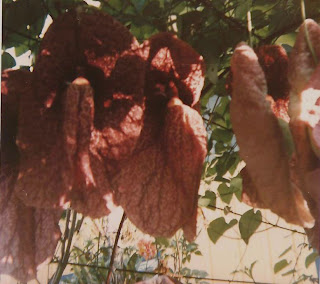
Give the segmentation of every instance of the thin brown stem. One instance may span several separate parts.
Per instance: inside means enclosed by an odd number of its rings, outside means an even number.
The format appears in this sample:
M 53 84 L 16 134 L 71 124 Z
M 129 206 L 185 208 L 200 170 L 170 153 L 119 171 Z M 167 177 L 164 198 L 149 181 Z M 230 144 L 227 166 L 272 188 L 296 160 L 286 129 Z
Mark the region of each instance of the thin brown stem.
M 306 233 L 302 232 L 292 229 L 277 225 L 278 224 L 274 224 L 267 221 L 263 221 L 262 219 L 261 223 L 269 225 L 275 228 L 278 228 L 284 230 L 289 231 L 293 233 L 297 233 L 302 235 L 306 235 Z M 224 211 L 224 208 L 222 208 L 215 206 L 209 205 L 206 207 L 211 208 L 217 209 L 223 211 Z M 241 217 L 243 214 L 238 213 L 231 210 L 228 212 L 234 215 L 239 216 Z M 257 220 L 258 222 L 258 219 Z
M 119 225 L 115 240 L 110 261 L 109 268 L 107 276 L 106 284 L 110 284 L 110 281 L 112 273 L 115 256 L 119 239 L 121 234 L 121 232 L 124 222 L 126 218 L 126 216 L 125 211 L 122 216 L 122 218 Z
M 41 39 L 37 38 L 35 38 L 33 37 L 18 31 L 12 29 L 6 26 L 3 26 L 3 29 L 6 31 L 14 33 L 24 38 L 40 43 Z M 4 40 L 5 42 L 5 39 Z
M 66 226 L 63 239 L 62 238 L 61 259 L 59 260 L 59 264 L 56 272 L 52 278 L 50 282 L 50 284 L 58 284 L 67 265 L 71 252 L 72 239 L 76 231 L 77 212 L 75 211 L 72 212 L 72 219 L 70 229 L 69 227 L 69 223 L 71 212 L 70 208 L 67 210 L 66 225 Z M 68 246 L 65 246 L 66 240 L 68 240 L 67 245 Z

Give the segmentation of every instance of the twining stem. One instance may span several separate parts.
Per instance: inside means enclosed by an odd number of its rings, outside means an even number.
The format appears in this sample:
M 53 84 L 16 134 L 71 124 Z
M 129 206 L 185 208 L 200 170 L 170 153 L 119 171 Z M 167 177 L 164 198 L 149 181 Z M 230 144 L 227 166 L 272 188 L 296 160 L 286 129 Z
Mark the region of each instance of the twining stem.
M 181 267 L 181 261 L 180 256 L 179 245 L 179 241 L 177 236 L 177 232 L 175 235 L 176 245 L 176 251 L 178 262 L 178 272 L 180 275 Z
M 302 18 L 304 22 L 304 26 L 306 41 L 311 54 L 316 65 L 318 64 L 318 59 L 312 44 L 310 38 L 309 32 L 307 26 L 305 22 L 306 18 L 305 4 L 304 0 L 302 0 L 300 1 L 301 7 L 301 12 Z
M 76 225 L 77 217 L 77 212 L 73 210 L 71 213 L 71 209 L 67 209 L 66 222 L 66 226 L 64 234 L 62 241 L 61 254 L 61 259 L 59 262 L 59 264 L 56 272 L 52 278 L 50 282 L 50 284 L 58 284 L 66 267 L 68 263 L 68 259 L 69 259 L 73 236 L 74 236 L 76 229 L 81 229 Z M 71 214 L 72 212 L 72 217 L 71 226 L 69 229 L 69 223 Z M 66 242 L 66 240 L 68 240 L 67 245 L 65 248 Z
M 126 216 L 125 211 L 122 216 L 122 218 L 119 225 L 115 240 L 115 243 L 114 243 L 111 257 L 110 261 L 109 268 L 107 276 L 106 284 L 110 284 L 110 278 L 111 278 L 114 261 L 117 248 L 119 239 L 121 234 L 121 232 L 124 222 L 126 218 Z

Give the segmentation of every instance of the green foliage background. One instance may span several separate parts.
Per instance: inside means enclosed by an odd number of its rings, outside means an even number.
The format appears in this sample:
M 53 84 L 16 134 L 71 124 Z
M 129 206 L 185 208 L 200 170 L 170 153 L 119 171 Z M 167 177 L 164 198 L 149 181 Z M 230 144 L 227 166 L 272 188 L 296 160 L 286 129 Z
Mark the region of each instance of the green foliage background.
M 218 198 L 225 204 L 224 211 L 225 215 L 233 211 L 229 204 L 234 195 L 241 202 L 241 176 L 235 176 L 235 171 L 240 161 L 237 144 L 233 134 L 229 111 L 230 96 L 225 88 L 226 80 L 229 73 L 231 56 L 235 45 L 241 41 L 250 42 L 254 47 L 266 44 L 282 44 L 289 53 L 294 42 L 297 28 L 303 21 L 301 14 L 300 0 L 191 0 L 187 1 L 173 0 L 105 0 L 97 1 L 99 8 L 92 7 L 82 0 L 3 0 L 2 69 L 10 68 L 16 65 L 15 59 L 5 50 L 14 47 L 15 55 L 19 56 L 30 50 L 34 64 L 41 40 L 40 35 L 48 15 L 54 19 L 67 10 L 79 7 L 83 9 L 99 9 L 113 16 L 129 29 L 140 42 L 161 31 L 169 31 L 176 33 L 178 37 L 187 42 L 204 57 L 207 66 L 205 86 L 202 93 L 201 110 L 208 132 L 208 156 L 205 163 L 202 180 L 209 185 L 214 181 L 221 182 L 216 191 L 208 190 L 204 195 L 199 197 L 199 206 L 215 210 Z M 213 220 L 208 227 L 208 235 L 214 245 L 225 232 L 238 225 L 240 236 L 247 245 L 262 221 L 261 211 L 251 209 L 238 218 L 227 222 L 223 216 Z M 320 0 L 305 0 L 306 16 L 315 20 L 320 20 Z M 274 273 L 278 273 L 282 269 L 290 267 L 290 263 L 281 255 L 274 268 Z M 255 263 L 238 272 L 245 273 L 248 277 L 253 279 L 252 273 Z M 247 11 L 251 12 L 252 30 L 250 39 L 247 26 Z M 317 254 L 311 253 L 306 260 L 306 267 L 316 260 Z M 304 274 L 294 281 L 301 282 L 312 279 Z M 20 68 L 29 68 L 32 66 L 20 66 Z M 289 268 L 288 273 L 294 273 Z

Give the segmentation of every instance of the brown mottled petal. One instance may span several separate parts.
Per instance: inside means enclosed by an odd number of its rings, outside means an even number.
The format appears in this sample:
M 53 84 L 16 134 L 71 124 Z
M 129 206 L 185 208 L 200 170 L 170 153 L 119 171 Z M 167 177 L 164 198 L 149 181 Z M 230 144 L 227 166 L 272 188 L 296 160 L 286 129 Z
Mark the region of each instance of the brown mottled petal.
M 318 168 L 308 173 L 307 173 L 305 178 L 306 182 L 306 187 L 307 185 L 308 190 L 313 198 L 317 204 L 320 209 L 320 168 Z
M 62 131 L 63 135 L 63 147 L 68 162 L 65 167 L 64 178 L 71 178 L 72 183 L 69 188 L 68 197 L 71 201 L 71 206 L 77 211 L 86 215 L 96 218 L 107 215 L 109 211 L 106 200 L 103 198 L 105 194 L 111 195 L 111 188 L 108 179 L 108 175 L 99 155 L 94 150 L 93 143 L 97 142 L 94 133 L 93 119 L 94 117 L 94 103 L 93 90 L 88 81 L 84 77 L 79 77 L 71 84 L 63 95 L 63 99 L 64 103 L 63 108 L 64 110 Z
M 119 56 L 125 51 L 132 48 L 138 48 L 138 44 L 136 40 L 125 27 L 110 16 L 99 12 L 90 13 L 86 13 L 73 10 L 65 13 L 55 19 L 42 40 L 39 54 L 37 58 L 34 70 L 37 79 L 36 83 L 37 96 L 41 102 L 50 108 L 54 101 L 66 82 L 72 81 L 77 77 L 81 75 L 87 77 L 90 81 L 94 81 L 95 88 L 100 86 L 103 90 L 106 81 L 114 67 Z
M 186 218 L 188 218 L 194 214 L 196 215 L 197 207 L 197 199 L 203 164 L 205 158 L 207 153 L 207 146 L 206 131 L 204 127 L 203 121 L 199 113 L 195 110 L 185 105 L 177 98 L 174 98 L 169 101 L 165 118 L 165 125 L 163 135 L 166 159 L 169 165 L 180 190 L 184 192 L 186 198 L 180 206 L 184 206 L 184 212 L 186 212 Z M 195 236 L 195 232 L 196 226 L 194 226 L 194 234 L 188 238 L 192 240 Z M 189 222 L 193 223 L 190 218 Z
M 18 197 L 28 206 L 34 206 L 40 208 L 58 208 L 64 205 L 66 201 L 66 194 L 72 183 L 72 176 L 65 175 L 68 164 L 67 158 L 63 149 L 61 135 L 61 116 L 62 110 L 60 105 L 56 105 L 44 112 L 40 103 L 36 97 L 32 87 L 33 74 L 30 73 L 28 80 L 25 80 L 25 88 L 20 100 L 17 142 L 20 154 L 20 162 L 19 175 L 16 183 L 15 190 Z
M 319 105 L 320 89 L 319 80 L 320 64 L 315 70 L 311 77 L 311 78 L 300 95 L 299 108 L 299 115 L 295 116 L 290 122 L 290 126 L 293 136 L 295 144 L 297 160 L 296 175 L 299 181 L 301 190 L 306 198 L 312 214 L 318 221 L 319 217 L 319 200 L 318 187 L 320 187 L 318 174 L 319 162 L 319 157 L 316 156 L 319 152 L 317 137 L 318 126 L 320 119 Z
M 118 59 L 117 63 L 110 76 L 108 85 L 105 89 L 104 97 L 95 88 L 95 116 L 94 123 L 97 140 L 92 142 L 96 150 L 103 158 L 107 166 L 113 170 L 116 165 L 114 163 L 129 156 L 135 147 L 143 125 L 144 101 L 143 94 L 145 75 L 145 63 L 140 56 L 127 53 Z
M 289 76 L 291 87 L 289 110 L 291 118 L 290 123 L 290 127 L 295 144 L 297 161 L 296 172 L 296 176 L 301 190 L 316 221 L 315 227 L 310 230 L 306 230 L 311 244 L 319 250 L 319 197 L 318 199 L 319 183 L 318 171 L 319 165 L 319 149 L 317 141 L 317 135 L 318 125 L 320 118 L 319 100 L 320 94 L 320 87 L 319 83 L 320 65 L 316 66 L 305 37 L 305 25 L 307 26 L 309 37 L 318 59 L 320 55 L 320 28 L 316 23 L 311 20 L 307 20 L 300 28 L 296 43 L 290 57 L 290 62 Z
M 319 70 L 309 48 L 306 38 L 306 28 L 308 31 L 309 38 L 315 52 L 316 57 L 320 59 L 320 26 L 312 20 L 306 20 L 299 30 L 296 42 L 289 59 L 289 69 L 288 76 L 291 87 L 289 109 L 289 114 L 291 118 L 290 123 L 290 128 L 294 139 L 297 159 L 297 175 L 301 184 L 300 188 L 308 202 L 309 206 L 312 205 L 312 197 L 305 186 L 305 174 L 316 169 L 319 161 L 315 153 L 317 153 L 317 147 L 314 147 L 314 152 L 311 146 L 311 141 L 315 138 L 312 132 L 308 135 L 307 130 L 309 123 L 309 119 L 314 122 L 312 128 L 316 129 L 316 121 L 318 120 L 317 111 L 311 109 L 317 106 L 313 95 L 317 95 L 317 91 L 312 89 L 312 84 L 309 90 L 307 85 L 313 74 L 319 74 Z M 317 75 L 315 75 L 309 83 L 317 85 Z
M 183 102 L 185 104 L 192 106 L 198 102 L 204 82 L 204 78 L 205 68 L 203 59 L 191 46 L 179 39 L 175 35 L 168 33 L 160 33 L 153 36 L 143 44 L 143 49 L 147 50 L 146 57 L 150 65 L 149 68 L 151 72 L 147 74 L 148 78 L 147 83 L 147 89 L 146 94 L 150 96 L 154 92 L 154 88 L 157 84 L 165 86 L 171 81 L 173 81 L 178 89 L 179 97 Z
M 259 208 L 263 209 L 267 208 L 263 201 L 263 200 L 260 199 L 259 192 L 256 187 L 249 174 L 246 167 L 244 167 L 241 171 L 240 173 L 242 178 L 242 201 L 245 203 L 250 206 Z
M 109 214 L 112 208 L 113 204 L 113 194 L 111 190 L 111 187 L 108 174 L 99 156 L 94 155 L 90 150 L 89 156 L 90 164 L 90 168 L 93 178 L 94 184 L 88 184 L 85 178 L 86 176 L 79 172 L 75 179 L 75 182 L 72 190 L 69 194 L 69 198 L 71 201 L 71 207 L 76 210 L 76 211 L 92 218 L 99 218 L 105 216 Z
M 1 147 L 0 180 L 1 184 L 0 191 L 0 210 L 5 207 L 13 192 L 14 185 L 19 171 L 18 169 L 19 165 L 19 150 L 16 144 L 16 140 L 18 125 L 18 117 L 20 97 L 24 93 L 25 85 L 25 79 L 28 80 L 30 73 L 26 71 L 18 70 L 5 70 L 1 75 Z
M 89 65 L 97 68 L 104 72 L 105 77 L 109 77 L 111 72 L 112 71 L 119 56 L 125 51 L 133 49 L 138 49 L 139 44 L 135 38 L 126 27 L 109 15 L 104 13 L 98 12 L 89 13 L 81 12 L 77 14 L 78 20 L 78 31 L 77 29 L 78 45 L 79 51 L 84 55 Z
M 263 71 L 260 66 L 256 55 L 250 47 L 242 43 L 237 46 L 232 58 L 231 65 L 233 76 L 233 96 L 231 101 L 230 110 L 233 128 L 240 150 L 240 155 L 246 163 L 248 172 L 258 191 L 259 199 L 262 200 L 265 206 L 289 222 L 300 225 L 309 226 L 313 226 L 313 218 L 308 212 L 308 207 L 287 206 L 296 203 L 293 190 L 290 183 L 288 159 L 285 149 L 281 130 L 276 117 L 273 113 L 269 103 L 266 99 L 267 87 Z M 305 219 L 300 218 L 305 216 L 309 217 Z
M 179 99 L 175 98 L 170 102 L 166 111 L 164 125 L 159 122 L 154 114 L 149 113 L 146 119 L 145 127 L 153 129 L 143 130 L 140 142 L 145 147 L 137 147 L 138 151 L 134 153 L 132 157 L 122 165 L 121 172 L 115 180 L 118 202 L 124 209 L 129 219 L 141 230 L 152 235 L 170 237 L 182 226 L 185 231 L 185 235 L 188 240 L 193 240 L 195 236 L 197 208 L 197 196 L 201 175 L 202 166 L 206 152 L 206 134 L 201 117 L 196 111 L 187 106 L 183 105 Z
M 316 67 L 316 64 L 312 55 L 310 49 L 306 40 L 306 31 L 305 27 L 307 28 L 309 37 L 314 50 L 316 55 L 319 61 L 320 55 L 320 26 L 314 21 L 308 18 L 301 26 L 299 30 L 295 44 L 291 52 L 289 59 L 289 66 L 288 77 L 291 89 L 290 90 L 290 96 L 289 113 L 291 118 L 294 119 L 300 115 L 300 99 L 301 101 L 300 95 L 302 91 L 312 75 Z
M 271 108 L 273 112 L 277 118 L 281 118 L 283 120 L 287 123 L 289 123 L 290 119 L 288 112 L 289 98 L 285 99 L 277 99 L 275 102 L 271 96 L 267 96 L 267 101 L 268 99 L 271 105 Z
M 94 143 L 96 151 L 107 164 L 120 160 L 130 155 L 134 148 L 142 127 L 144 104 L 143 94 L 145 78 L 145 62 L 140 54 L 138 42 L 125 27 L 108 15 L 99 12 L 87 13 L 79 11 L 70 11 L 57 18 L 50 27 L 44 37 L 40 53 L 37 59 L 34 72 L 36 78 L 35 83 L 38 96 L 43 104 L 47 100 L 46 106 L 51 109 L 64 103 L 61 97 L 66 84 L 79 76 L 85 77 L 90 83 L 94 90 L 94 125 L 99 141 Z M 84 155 L 83 160 L 88 159 L 88 155 Z M 55 119 L 64 120 L 63 116 Z M 110 165 L 112 169 L 116 166 Z
M 93 91 L 89 83 L 85 78 L 79 77 L 70 85 L 64 95 L 64 106 L 63 125 L 62 129 L 63 135 L 63 146 L 68 162 L 69 167 L 65 173 L 66 176 L 74 175 L 74 171 L 76 170 L 83 175 L 87 186 L 95 186 L 95 182 L 92 175 L 89 154 L 89 150 L 91 135 L 93 128 L 94 104 Z M 72 185 L 71 183 L 70 188 L 71 190 Z
M 255 51 L 258 57 L 259 62 L 265 74 L 266 79 L 268 88 L 268 93 L 276 102 L 278 99 L 287 100 L 289 93 L 289 83 L 287 78 L 288 68 L 288 58 L 287 54 L 285 50 L 282 46 L 278 45 L 265 45 L 258 48 Z
M 304 185 L 305 189 L 308 193 L 307 198 L 309 207 L 312 214 L 316 220 L 315 226 L 311 229 L 306 229 L 306 233 L 307 233 L 310 244 L 316 249 L 320 252 L 320 168 L 318 168 L 305 174 L 305 183 Z M 319 167 L 319 160 L 318 165 Z
M 306 233 L 308 237 L 309 242 L 313 248 L 317 250 L 319 254 L 320 250 L 320 221 L 319 216 L 316 223 L 316 225 L 311 229 L 305 229 Z M 318 213 L 318 217 L 320 214 L 320 210 Z
M 132 156 L 123 166 L 119 176 L 114 180 L 117 188 L 117 199 L 119 203 L 124 209 L 128 217 L 140 230 L 151 235 L 156 236 L 170 237 L 184 224 L 185 220 L 183 209 L 180 205 L 186 197 L 175 182 L 173 174 L 165 159 L 160 143 L 153 143 L 155 144 L 142 151 Z
M 58 224 L 61 212 L 56 210 L 41 209 L 37 209 L 25 206 L 20 200 L 13 195 L 4 210 L 0 214 L 0 274 L 8 274 L 14 277 L 18 280 L 24 282 L 35 278 L 38 267 L 49 262 L 54 254 L 57 243 L 60 237 L 60 232 Z
M 76 16 L 75 12 L 68 12 L 70 13 L 65 13 L 58 17 L 50 26 L 41 42 L 40 48 L 34 69 L 34 73 L 36 78 L 35 86 L 36 96 L 41 102 L 40 106 L 52 107 L 51 106 L 62 86 L 61 84 L 67 81 L 71 81 L 73 76 L 74 76 L 78 50 L 75 30 L 77 26 Z
M 320 157 L 320 120 L 311 131 L 309 130 L 310 137 L 314 152 L 317 156 L 319 159 Z
M 320 118 L 320 63 L 313 73 L 308 83 L 304 89 L 301 94 L 301 109 L 300 116 L 295 119 L 299 119 L 305 123 L 308 130 L 312 148 L 313 148 L 315 154 L 320 158 L 320 138 L 318 132 L 319 132 Z

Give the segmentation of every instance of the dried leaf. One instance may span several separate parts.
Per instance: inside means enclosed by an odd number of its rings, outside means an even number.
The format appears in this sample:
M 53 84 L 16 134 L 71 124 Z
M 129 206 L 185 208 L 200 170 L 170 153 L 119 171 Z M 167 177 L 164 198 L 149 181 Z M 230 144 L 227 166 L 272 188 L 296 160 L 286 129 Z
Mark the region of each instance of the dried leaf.
M 248 173 L 255 187 L 249 190 L 243 189 L 247 196 L 249 192 L 255 192 L 260 197 L 254 197 L 255 201 L 263 200 L 262 207 L 266 207 L 270 209 L 275 213 L 282 217 L 288 222 L 306 226 L 313 226 L 313 219 L 308 210 L 304 205 L 304 200 L 298 199 L 290 182 L 288 158 L 285 150 L 284 143 L 280 127 L 276 118 L 272 111 L 270 104 L 266 99 L 267 90 L 267 86 L 264 74 L 259 64 L 257 57 L 251 48 L 242 43 L 238 45 L 232 58 L 231 65 L 233 76 L 233 96 L 231 101 L 230 110 L 233 128 L 240 148 L 240 155 L 246 162 Z M 288 204 L 298 204 L 298 206 L 288 206 Z

